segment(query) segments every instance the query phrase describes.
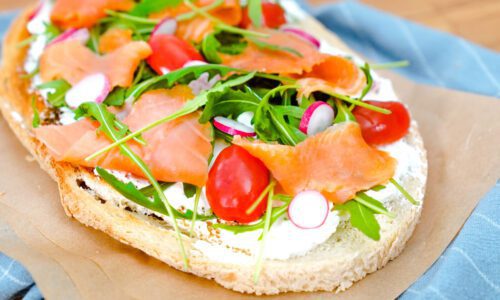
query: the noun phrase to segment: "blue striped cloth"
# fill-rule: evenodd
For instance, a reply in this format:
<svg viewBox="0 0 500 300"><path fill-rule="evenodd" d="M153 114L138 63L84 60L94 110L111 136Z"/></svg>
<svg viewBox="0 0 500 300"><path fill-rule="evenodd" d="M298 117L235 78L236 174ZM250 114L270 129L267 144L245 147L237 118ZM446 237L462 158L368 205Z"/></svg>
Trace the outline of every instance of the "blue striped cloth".
<svg viewBox="0 0 500 300"><path fill-rule="evenodd" d="M405 59L411 61L411 66L397 71L416 81L471 92L500 97L500 54L470 43L460 38L424 27L376 10L353 1L346 1L314 9L306 8L329 28L340 36L352 48L374 62L387 62ZM484 197L466 223L458 236L429 270L399 298L402 299L500 299L500 222L500 184L498 184ZM34 285L28 272L19 264L4 255L0 254L0 300L7 299L28 291L24 299L42 299L41 293ZM0 15L0 34L4 32L14 14Z"/></svg>

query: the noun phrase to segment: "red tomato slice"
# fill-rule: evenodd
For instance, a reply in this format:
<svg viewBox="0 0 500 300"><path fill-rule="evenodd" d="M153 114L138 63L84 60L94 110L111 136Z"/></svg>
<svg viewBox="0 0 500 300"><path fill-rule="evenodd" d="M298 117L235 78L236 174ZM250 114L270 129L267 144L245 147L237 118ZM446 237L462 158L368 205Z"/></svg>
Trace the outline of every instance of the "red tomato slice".
<svg viewBox="0 0 500 300"><path fill-rule="evenodd" d="M269 28L277 28L286 23L285 11L283 9L279 4L275 3L268 2L264 2L262 4L263 25ZM248 28L252 23L249 17L248 13L248 9L246 6L243 10L242 19L240 23L240 27L244 28Z"/></svg>
<svg viewBox="0 0 500 300"><path fill-rule="evenodd" d="M246 214L246 210L254 203L269 183L270 175L268 170L260 160L250 154L244 149L238 146L232 145L223 150L217 158L209 173L206 189L207 199L215 215L220 218L227 221L235 221L241 223L248 223L259 219L263 214L266 208L267 203L267 199L264 199L251 214Z"/></svg>
<svg viewBox="0 0 500 300"><path fill-rule="evenodd" d="M367 143L374 145L380 145L392 143L404 137L408 132L410 125L410 116L408 111L401 102L391 101L387 102L381 101L365 101L366 103L390 110L392 113L387 115L358 106L353 111L353 113L362 130L362 134Z"/></svg>
<svg viewBox="0 0 500 300"><path fill-rule="evenodd" d="M202 57L191 44L173 35L163 34L154 34L149 41L149 44L153 52L151 56L147 58L147 63L159 74L163 74L166 72L175 70L183 67L184 64L193 60L203 60Z"/></svg>

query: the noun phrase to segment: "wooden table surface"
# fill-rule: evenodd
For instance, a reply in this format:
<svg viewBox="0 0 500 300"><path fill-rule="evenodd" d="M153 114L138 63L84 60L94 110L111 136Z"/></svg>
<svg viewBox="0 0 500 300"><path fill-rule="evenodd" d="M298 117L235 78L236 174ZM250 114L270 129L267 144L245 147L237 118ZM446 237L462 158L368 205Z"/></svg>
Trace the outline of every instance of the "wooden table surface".
<svg viewBox="0 0 500 300"><path fill-rule="evenodd" d="M455 34L494 50L500 51L500 0L361 0L365 3L380 9L437 29ZM0 0L0 10L18 8L34 2L34 0ZM331 2L331 0L308 0L315 4L321 4Z"/></svg>

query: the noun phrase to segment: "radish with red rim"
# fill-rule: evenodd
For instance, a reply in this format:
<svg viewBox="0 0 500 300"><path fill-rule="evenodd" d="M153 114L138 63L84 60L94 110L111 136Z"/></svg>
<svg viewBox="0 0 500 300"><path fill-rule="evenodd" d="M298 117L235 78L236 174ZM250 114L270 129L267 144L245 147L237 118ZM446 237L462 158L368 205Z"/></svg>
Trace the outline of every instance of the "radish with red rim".
<svg viewBox="0 0 500 300"><path fill-rule="evenodd" d="M105 74L101 73L97 73L85 77L71 88L72 89L68 90L65 96L65 100L69 107L73 108L77 108L81 104L85 102L89 102L102 103L107 97L111 90L111 84L108 78Z"/></svg>
<svg viewBox="0 0 500 300"><path fill-rule="evenodd" d="M45 1L43 0L41 0L37 6L29 16L28 19L28 21L32 21L35 17L37 17L39 13L40 13L42 9L45 4Z"/></svg>
<svg viewBox="0 0 500 300"><path fill-rule="evenodd" d="M288 217L293 224L299 228L304 229L315 229L321 227L325 222L328 216L330 207L327 200L320 192L312 190L299 192L292 200L288 208Z"/></svg>
<svg viewBox="0 0 500 300"><path fill-rule="evenodd" d="M81 42L83 44L87 43L90 37L89 29L85 28L77 29L72 28L67 30L53 40L47 46L51 46L58 43L69 40L77 40Z"/></svg>
<svg viewBox="0 0 500 300"><path fill-rule="evenodd" d="M254 137L256 134L253 128L250 127L231 119L220 116L218 116L213 119L213 123L216 128L225 133L234 136L238 135L244 137Z"/></svg>
<svg viewBox="0 0 500 300"><path fill-rule="evenodd" d="M322 131L332 125L334 118L335 114L333 109L330 105L325 102L320 101L316 101L308 107L304 113L300 123L299 128L302 132L308 135L313 135Z"/></svg>
<svg viewBox="0 0 500 300"><path fill-rule="evenodd" d="M154 28L151 34L153 36L157 34L166 34L171 35L175 34L175 33L177 29L177 21L174 19L167 17L160 21Z"/></svg>
<svg viewBox="0 0 500 300"><path fill-rule="evenodd" d="M294 34L294 35L299 37L309 42L317 49L319 49L321 44L320 41L308 33L300 29L295 28L291 27L285 27L281 29L283 30L282 31Z"/></svg>

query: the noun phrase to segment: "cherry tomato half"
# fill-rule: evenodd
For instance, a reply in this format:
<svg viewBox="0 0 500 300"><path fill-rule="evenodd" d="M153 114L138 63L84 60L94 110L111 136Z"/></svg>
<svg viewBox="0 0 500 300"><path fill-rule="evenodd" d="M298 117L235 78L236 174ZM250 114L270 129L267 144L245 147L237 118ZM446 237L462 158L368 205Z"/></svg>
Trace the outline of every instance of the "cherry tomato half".
<svg viewBox="0 0 500 300"><path fill-rule="evenodd" d="M408 132L410 124L410 116L408 111L401 102L391 101L386 102L382 101L365 101L366 103L390 110L392 114L384 114L358 106L352 111L361 128L363 137L368 144L377 145L389 144L396 141L405 136Z"/></svg>
<svg viewBox="0 0 500 300"><path fill-rule="evenodd" d="M220 218L227 221L235 221L241 223L248 223L259 219L263 214L266 208L267 200L262 201L252 213L246 215L246 210L254 203L269 183L269 171L261 161L250 154L244 149L238 146L233 145L224 149L216 159L209 173L206 189L207 199L215 215Z"/></svg>
<svg viewBox="0 0 500 300"><path fill-rule="evenodd" d="M285 12L279 4L270 2L262 2L263 25L270 28L277 28L286 23ZM248 9L246 6L243 10L242 19L240 23L240 27L244 28L248 28L252 23L249 17L248 13Z"/></svg>
<svg viewBox="0 0 500 300"><path fill-rule="evenodd" d="M154 34L149 41L149 44L153 52L152 55L147 58L147 63L159 74L163 74L167 71L175 70L181 68L186 63L193 60L203 60L202 57L191 44L173 35L165 34Z"/></svg>

